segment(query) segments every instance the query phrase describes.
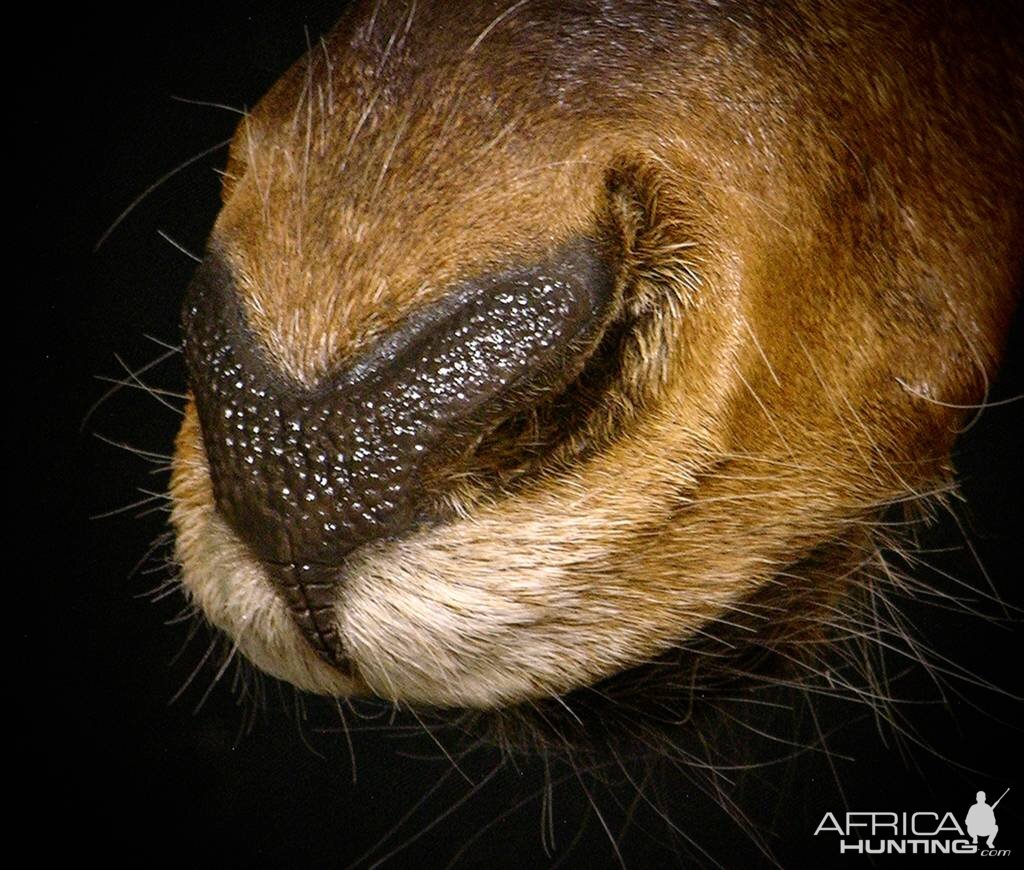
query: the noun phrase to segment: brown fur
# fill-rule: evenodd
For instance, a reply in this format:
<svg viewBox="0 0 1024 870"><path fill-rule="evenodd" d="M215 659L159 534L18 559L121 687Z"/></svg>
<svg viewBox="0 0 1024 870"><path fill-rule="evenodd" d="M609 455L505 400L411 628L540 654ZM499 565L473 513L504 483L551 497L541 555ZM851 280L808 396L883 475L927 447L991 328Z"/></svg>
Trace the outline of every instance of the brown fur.
<svg viewBox="0 0 1024 870"><path fill-rule="evenodd" d="M282 372L313 385L408 315L461 281L539 258L576 236L600 238L614 263L619 299L615 322L578 384L500 426L435 482L441 524L402 541L374 543L353 554L336 612L359 668L349 679L311 654L253 560L215 513L194 409L189 409L178 443L172 492L184 584L204 609L259 665L308 689L339 694L367 691L410 703L490 708L575 689L663 654L828 547L831 570L813 572L821 590L874 550L859 534L892 502L922 500L951 480L950 449L971 405L982 401L1001 352L1020 272L1022 67L1018 47L1002 37L996 6L916 10L901 4L788 2L731 9L684 3L367 3L353 11L275 86L235 134L214 239L228 255L253 330ZM798 595L789 608L813 606Z"/></svg>

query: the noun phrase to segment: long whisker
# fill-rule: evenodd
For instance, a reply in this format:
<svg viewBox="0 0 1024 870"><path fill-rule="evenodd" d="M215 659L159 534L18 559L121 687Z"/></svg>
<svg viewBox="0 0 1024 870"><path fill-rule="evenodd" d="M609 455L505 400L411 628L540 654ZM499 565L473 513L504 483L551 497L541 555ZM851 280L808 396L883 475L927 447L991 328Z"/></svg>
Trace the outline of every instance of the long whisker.
<svg viewBox="0 0 1024 870"><path fill-rule="evenodd" d="M128 215L156 190L182 171L200 160L230 144L232 139L228 138L209 147L181 163L161 176L151 184L128 205L115 219L99 238L94 247L94 252L98 250Z"/></svg>

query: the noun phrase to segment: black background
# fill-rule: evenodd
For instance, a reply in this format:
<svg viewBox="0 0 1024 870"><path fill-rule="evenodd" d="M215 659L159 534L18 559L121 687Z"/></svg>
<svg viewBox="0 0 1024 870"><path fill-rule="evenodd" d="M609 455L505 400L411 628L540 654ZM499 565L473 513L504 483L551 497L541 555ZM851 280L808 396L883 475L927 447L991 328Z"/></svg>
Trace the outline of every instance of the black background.
<svg viewBox="0 0 1024 870"><path fill-rule="evenodd" d="M345 866L380 840L417 800L447 775L423 807L372 853L373 860L408 842L388 866L442 867L476 834L458 867L617 866L608 838L589 806L593 797L617 837L623 829L622 795L557 768L554 813L558 849L547 858L540 839L542 764L508 766L459 803L494 767L495 755L479 751L462 760L459 774L413 719L352 718L357 780L333 707L266 682L267 695L254 718L231 691L232 669L216 684L217 654L197 669L212 636L202 629L186 644L190 623L167 625L185 604L178 591L156 601L147 595L171 574L152 559L132 572L167 522L161 498L109 518L90 518L166 489L166 472L96 436L157 453L169 453L178 416L139 390L124 389L86 416L108 386L96 376L124 377L115 353L135 369L163 352L148 336L176 344L180 297L195 264L158 232L198 254L216 213L223 149L183 169L147 197L93 250L122 209L171 169L230 135L237 117L229 111L177 101L172 97L250 107L305 46L337 16L322 4L254 3L243 14L216 4L185 4L160 13L74 12L38 23L26 76L17 80L15 142L26 152L8 165L15 181L29 180L31 278L9 289L9 299L27 298L30 318L8 326L30 338L32 364L19 373L35 402L25 455L33 465L26 509L38 536L13 548L29 558L7 578L22 651L11 665L32 687L26 756L29 817L50 823L44 851L134 865L152 860ZM817 866L835 850L810 836L825 809L843 810L837 777L850 809L953 809L961 819L979 786L994 794L1015 787L1000 808L1000 846L1024 851L1024 784L1018 778L1022 681L1019 624L971 618L924 606L907 611L928 643L1010 694L958 683L946 704L919 666L898 683L898 694L920 701L901 708L928 746L902 755L862 708L824 704L819 712L836 759L814 752L727 785L766 826L770 843L784 866ZM1024 604L1020 580L1021 485L1020 404L988 410L957 448L966 502L958 511L982 563L1008 605ZM647 789L680 827L728 866L762 863L749 841L684 778L670 772ZM676 846L642 800L620 846L630 868L710 862ZM937 567L983 589L986 583L955 523L945 520L930 537ZM995 399L1022 391L1020 322ZM145 381L173 391L183 390L181 361L175 356L145 374Z"/></svg>

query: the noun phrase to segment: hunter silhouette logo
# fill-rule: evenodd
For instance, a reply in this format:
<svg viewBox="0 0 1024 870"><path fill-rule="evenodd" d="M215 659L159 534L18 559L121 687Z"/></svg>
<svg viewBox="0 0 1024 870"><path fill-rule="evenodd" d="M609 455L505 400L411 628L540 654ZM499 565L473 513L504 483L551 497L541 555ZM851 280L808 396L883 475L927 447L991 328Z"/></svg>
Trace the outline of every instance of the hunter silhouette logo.
<svg viewBox="0 0 1024 870"><path fill-rule="evenodd" d="M1011 855L1011 850L993 848L999 829L994 810L1011 789L1007 788L995 803L988 805L985 791L976 792L976 801L967 812L963 827L952 812L919 811L913 812L873 811L847 812L839 817L830 812L826 812L813 835L817 836L831 832L838 835L839 853L876 854L977 854L988 857ZM986 841L979 845L980 837Z"/></svg>
<svg viewBox="0 0 1024 870"><path fill-rule="evenodd" d="M976 797L976 802L968 811L965 822L968 833L976 845L980 836L986 838L986 844L989 849L993 849L995 838L999 830L995 816L995 809L1010 789L1008 787L997 801L990 806L986 802L986 792L978 791Z"/></svg>

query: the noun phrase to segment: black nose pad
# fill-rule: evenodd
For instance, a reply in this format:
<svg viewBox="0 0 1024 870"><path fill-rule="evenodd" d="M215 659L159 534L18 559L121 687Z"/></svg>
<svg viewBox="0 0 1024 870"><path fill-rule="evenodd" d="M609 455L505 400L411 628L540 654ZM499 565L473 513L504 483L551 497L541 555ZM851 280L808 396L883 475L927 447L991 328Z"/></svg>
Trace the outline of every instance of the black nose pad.
<svg viewBox="0 0 1024 870"><path fill-rule="evenodd" d="M577 242L530 269L512 270L461 286L442 299L410 315L367 354L343 366L312 389L291 380L273 362L251 330L225 258L213 247L193 277L184 306L185 353L190 383L201 426L217 508L267 569L308 641L328 661L338 666L345 658L331 615L344 557L359 545L403 532L422 519L430 497L421 484L428 471L457 460L489 427L574 379L604 329L613 306L612 278L595 242Z"/></svg>

